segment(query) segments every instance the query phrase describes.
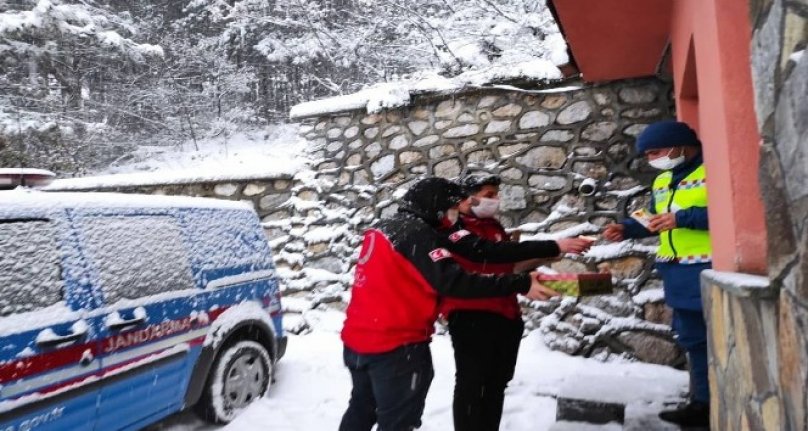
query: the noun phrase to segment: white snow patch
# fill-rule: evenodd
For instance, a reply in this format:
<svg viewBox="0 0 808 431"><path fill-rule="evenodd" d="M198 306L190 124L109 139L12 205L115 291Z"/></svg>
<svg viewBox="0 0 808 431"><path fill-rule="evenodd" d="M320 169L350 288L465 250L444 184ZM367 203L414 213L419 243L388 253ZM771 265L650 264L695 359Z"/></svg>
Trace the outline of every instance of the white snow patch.
<svg viewBox="0 0 808 431"><path fill-rule="evenodd" d="M623 386L610 387L605 382L613 383L614 379L624 379L631 387L642 391L629 406L641 405L643 409L627 408L627 422L638 419L631 415L655 415L667 400L676 400L687 385L687 374L668 367L638 363L612 363L570 356L544 347L538 332L532 332L522 342L514 378L506 390L505 406L500 430L507 431L548 430L555 424L555 398L568 380L584 374L588 379L584 387L593 387L592 394L603 388L604 396L613 394ZM276 381L266 397L253 404L223 430L244 431L275 429L289 431L303 431L336 429L347 405L350 393L350 376L342 361L342 345L338 334L329 330L317 329L307 335L291 336L286 356L277 364ZM435 336L432 345L435 374L426 403L421 431L440 431L452 429L452 393L454 386L454 361L449 336ZM171 431L187 431L205 429L201 422L189 415L187 420L198 425L178 424L167 429Z"/></svg>
<svg viewBox="0 0 808 431"><path fill-rule="evenodd" d="M25 348L16 354L15 356L19 358L22 358L34 356L36 353L30 346Z"/></svg>
<svg viewBox="0 0 808 431"><path fill-rule="evenodd" d="M0 319L0 337L4 337L16 333L32 329L53 326L59 323L65 323L82 317L86 311L75 311L69 308L65 302L61 302L54 305L38 310L28 312L11 314Z"/></svg>
<svg viewBox="0 0 808 431"><path fill-rule="evenodd" d="M25 189L17 189L8 191L0 191L0 201L3 205L0 209L0 217L5 213L12 213L12 209L18 211L23 208L28 208L46 211L58 208L114 208L118 209L131 208L198 208L247 209L252 210L252 206L244 202L228 201L216 199L194 197L146 195L115 193L56 193L36 191Z"/></svg>
<svg viewBox="0 0 808 431"><path fill-rule="evenodd" d="M241 323L248 320L254 320L263 322L270 330L274 331L274 325L270 319L268 311L262 308L261 305L253 301L245 301L230 308L223 312L212 324L204 341L204 345L216 347L221 343L232 328Z"/></svg>
<svg viewBox="0 0 808 431"><path fill-rule="evenodd" d="M605 244L592 246L584 255L584 257L601 260L617 258L632 254L651 254L655 253L658 247L639 244L632 240L626 240L616 243Z"/></svg>
<svg viewBox="0 0 808 431"><path fill-rule="evenodd" d="M446 78L431 72L418 74L407 80L391 83L377 84L352 94L301 103L292 107L289 114L291 119L297 119L353 110L363 109L370 113L375 113L385 109L407 106L415 95L431 93L452 93L468 88L477 88L487 86L490 82L518 79L543 80L554 81L563 77L558 67L549 60L532 58L511 64L500 64L462 73L452 78Z"/></svg>
<svg viewBox="0 0 808 431"><path fill-rule="evenodd" d="M661 288L653 288L644 290L633 296L632 299L633 302L639 305L643 305L648 303L659 302L664 300L664 289L660 287Z"/></svg>
<svg viewBox="0 0 808 431"><path fill-rule="evenodd" d="M688 377L686 372L663 366L632 362L609 362L572 356L547 348L539 331L532 331L522 341L514 378L507 387L501 431L544 431L555 429L556 398L567 383L583 375L587 377L585 385L593 396L631 398L626 409L626 423L651 423L646 429L668 430L655 416L671 401L681 401L680 397L686 390ZM289 431L303 431L336 429L347 406L351 388L350 375L342 361L342 344L339 335L345 315L340 311L311 309L309 299L300 297L284 297L284 309L302 314L286 314L285 324L306 324L313 329L304 335L290 335L286 356L276 364L275 381L265 398L258 400L226 427L224 431L256 431L270 429ZM427 398L421 431L440 431L452 429L452 393L454 386L454 358L449 336L435 335L431 344L435 375ZM198 431L215 429L188 413L183 413L164 421L159 429L170 431ZM635 396L614 394L622 385L614 386L614 379L627 382L628 387L643 391ZM615 321L613 327L638 322Z"/></svg>
<svg viewBox="0 0 808 431"><path fill-rule="evenodd" d="M246 272L241 274L224 277L210 281L207 285L207 289L213 289L260 280L272 278L276 275L274 270L264 270L262 271Z"/></svg>
<svg viewBox="0 0 808 431"><path fill-rule="evenodd" d="M595 233L599 231L600 227L594 224L586 222L560 231L549 233L538 233L527 235L522 235L519 241L546 240L556 240L566 238L570 238L589 233Z"/></svg>
<svg viewBox="0 0 808 431"><path fill-rule="evenodd" d="M646 186L636 186L626 190L617 190L607 191L606 194L618 197L628 197L633 196L646 190Z"/></svg>
<svg viewBox="0 0 808 431"><path fill-rule="evenodd" d="M672 373L665 373L668 375L650 376L634 370L627 372L623 370L615 370L616 374L608 375L597 373L590 374L587 370L578 374L566 376L559 394L560 397L581 400L609 402L617 403L626 405L651 402L664 403L675 403L681 398L677 392L673 392L665 385L655 384L654 379L674 378L679 377Z"/></svg>
<svg viewBox="0 0 808 431"><path fill-rule="evenodd" d="M550 431L621 431L624 429L622 424L611 422L604 424L595 424L580 422L561 421L554 424L550 429Z"/></svg>
<svg viewBox="0 0 808 431"><path fill-rule="evenodd" d="M37 336L35 341L37 344L50 343L56 342L65 337L60 336L53 331L52 328L48 327L39 332ZM71 325L71 330L72 334L85 334L89 329L88 324L83 320L78 320Z"/></svg>
<svg viewBox="0 0 808 431"><path fill-rule="evenodd" d="M303 236L304 240L308 243L313 243L328 242L350 233L350 228L344 225L339 227L329 226L322 226L309 229Z"/></svg>
<svg viewBox="0 0 808 431"><path fill-rule="evenodd" d="M730 286L740 288L757 288L761 289L770 287L771 281L766 277L757 275L729 272L724 272L713 270L705 270L704 274L712 280Z"/></svg>
<svg viewBox="0 0 808 431"><path fill-rule="evenodd" d="M94 176L56 180L45 189L52 190L77 190L144 185L185 184L201 182L220 182L224 181L291 177L304 168L308 162L306 156L307 141L297 135L298 125L276 125L265 138L265 131L242 132L226 138L219 137L200 141L198 150L166 147L141 147L134 156L144 160L125 165L114 166Z"/></svg>
<svg viewBox="0 0 808 431"><path fill-rule="evenodd" d="M302 313L307 311L312 308L312 304L311 300L305 298L299 297L287 297L289 296L283 298L283 309L284 313L290 312L291 313Z"/></svg>

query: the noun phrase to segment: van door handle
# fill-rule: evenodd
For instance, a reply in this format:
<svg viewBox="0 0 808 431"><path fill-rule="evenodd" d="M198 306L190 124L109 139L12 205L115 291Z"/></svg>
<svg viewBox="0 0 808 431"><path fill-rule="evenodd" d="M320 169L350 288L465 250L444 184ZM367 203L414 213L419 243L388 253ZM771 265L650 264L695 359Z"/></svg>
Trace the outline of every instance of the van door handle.
<svg viewBox="0 0 808 431"><path fill-rule="evenodd" d="M107 322L107 328L109 329L118 331L132 326L137 326L142 324L146 322L148 316L138 316L131 319L125 320L119 320L112 322Z"/></svg>
<svg viewBox="0 0 808 431"><path fill-rule="evenodd" d="M48 328L40 332L37 337L35 343L36 341L37 346L45 348L53 347L65 344L73 344L85 337L87 333L87 327L74 327L73 330L70 334L64 335L57 335L52 329Z"/></svg>

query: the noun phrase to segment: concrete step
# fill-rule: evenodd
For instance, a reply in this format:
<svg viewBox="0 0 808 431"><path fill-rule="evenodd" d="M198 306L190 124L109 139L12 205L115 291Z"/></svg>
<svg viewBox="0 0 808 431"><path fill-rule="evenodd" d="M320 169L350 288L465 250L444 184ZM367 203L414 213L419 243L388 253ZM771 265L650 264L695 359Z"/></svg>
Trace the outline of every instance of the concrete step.
<svg viewBox="0 0 808 431"><path fill-rule="evenodd" d="M570 421L597 424L604 424L612 422L622 424L625 419L625 404L597 400L573 398L559 396L557 402L556 421Z"/></svg>
<svg viewBox="0 0 808 431"><path fill-rule="evenodd" d="M653 376L636 376L588 375L583 373L567 377L560 386L557 395L557 405L556 420L560 422L573 422L595 424L620 424L625 431L671 431L680 429L674 425L666 423L658 418L658 412L671 407L682 401L677 393L671 394L669 389L655 383Z"/></svg>

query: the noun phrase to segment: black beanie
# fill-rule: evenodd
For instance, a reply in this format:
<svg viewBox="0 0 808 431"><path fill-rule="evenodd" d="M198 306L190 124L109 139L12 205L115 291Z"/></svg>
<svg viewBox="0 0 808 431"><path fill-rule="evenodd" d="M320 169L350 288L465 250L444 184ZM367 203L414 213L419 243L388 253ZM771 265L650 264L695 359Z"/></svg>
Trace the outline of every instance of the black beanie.
<svg viewBox="0 0 808 431"><path fill-rule="evenodd" d="M429 177L417 182L403 195L402 199L404 205L402 209L416 214L423 218L430 224L437 224L445 214L448 209L456 205L468 196L460 185L456 183L446 179L438 177Z"/></svg>
<svg viewBox="0 0 808 431"><path fill-rule="evenodd" d="M501 183L501 179L498 175L492 174L472 174L465 177L461 180L461 184L467 193L471 195L481 190L483 186L489 185L492 186L499 187Z"/></svg>
<svg viewBox="0 0 808 431"><path fill-rule="evenodd" d="M651 124L644 129L636 139L635 146L638 153L643 153L648 150L653 149L686 146L693 146L700 147L701 143L698 138L694 130L685 123L672 120L658 122Z"/></svg>

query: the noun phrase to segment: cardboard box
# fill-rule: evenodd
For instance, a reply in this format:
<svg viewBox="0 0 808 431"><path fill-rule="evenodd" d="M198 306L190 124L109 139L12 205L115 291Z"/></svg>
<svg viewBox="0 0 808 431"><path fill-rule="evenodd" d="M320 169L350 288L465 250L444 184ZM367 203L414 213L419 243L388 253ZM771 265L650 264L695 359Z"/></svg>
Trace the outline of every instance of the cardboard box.
<svg viewBox="0 0 808 431"><path fill-rule="evenodd" d="M568 273L563 274L540 274L537 276L540 283L564 295L571 296L589 296L605 294L611 294L613 290L612 278L610 273L582 273L578 274Z"/></svg>

